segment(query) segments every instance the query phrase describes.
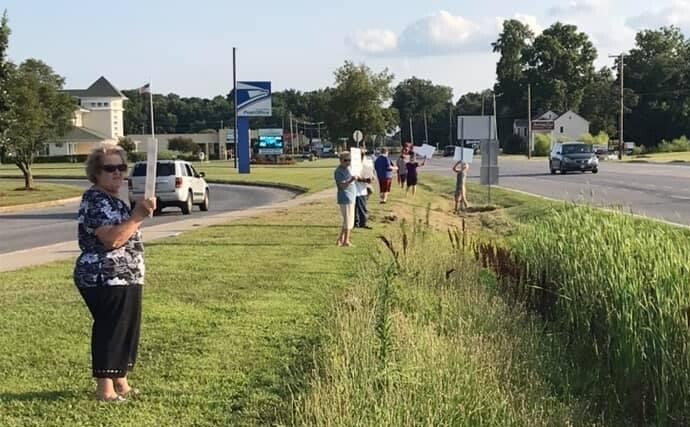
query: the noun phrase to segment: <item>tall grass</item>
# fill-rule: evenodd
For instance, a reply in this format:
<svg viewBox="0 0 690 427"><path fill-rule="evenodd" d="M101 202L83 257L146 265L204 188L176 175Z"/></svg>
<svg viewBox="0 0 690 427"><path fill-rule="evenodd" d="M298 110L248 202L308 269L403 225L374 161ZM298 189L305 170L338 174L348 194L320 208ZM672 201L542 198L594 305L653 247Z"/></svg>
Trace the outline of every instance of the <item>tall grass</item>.
<svg viewBox="0 0 690 427"><path fill-rule="evenodd" d="M494 266L504 265L502 274L518 284L511 292L556 323L559 329L566 332L570 351L581 367L590 369L589 376L580 379L588 392L596 393L606 406L631 415L636 422L663 425L688 425L690 421L690 242L686 233L672 227L637 219L626 215L602 212L588 207L567 206L555 209L545 216L524 227L509 239L510 256L494 251Z"/></svg>
<svg viewBox="0 0 690 427"><path fill-rule="evenodd" d="M480 267L466 252L467 240L459 229L450 233L448 238L441 233L429 233L424 221L415 221L389 236L381 237L382 249L375 258L379 261L360 266L356 282L333 309L325 328L326 340L315 358L315 369L307 392L296 399L291 424L315 426L549 426L592 425L585 406L569 398L568 389L569 374L559 368L560 350L549 341L540 328L541 323L504 304L495 292L493 275ZM560 378L562 394L556 395L544 378L545 370Z"/></svg>

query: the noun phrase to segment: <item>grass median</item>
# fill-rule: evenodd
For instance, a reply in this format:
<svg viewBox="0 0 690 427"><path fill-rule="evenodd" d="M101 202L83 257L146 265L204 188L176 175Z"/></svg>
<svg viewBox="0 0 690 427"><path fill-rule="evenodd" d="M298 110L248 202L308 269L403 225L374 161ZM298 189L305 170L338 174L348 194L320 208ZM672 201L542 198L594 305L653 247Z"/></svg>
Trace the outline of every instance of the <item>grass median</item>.
<svg viewBox="0 0 690 427"><path fill-rule="evenodd" d="M43 183L37 183L34 189L30 191L24 190L24 180L0 180L0 208L12 206L22 205L61 200L80 196L84 190L77 187L66 185Z"/></svg>

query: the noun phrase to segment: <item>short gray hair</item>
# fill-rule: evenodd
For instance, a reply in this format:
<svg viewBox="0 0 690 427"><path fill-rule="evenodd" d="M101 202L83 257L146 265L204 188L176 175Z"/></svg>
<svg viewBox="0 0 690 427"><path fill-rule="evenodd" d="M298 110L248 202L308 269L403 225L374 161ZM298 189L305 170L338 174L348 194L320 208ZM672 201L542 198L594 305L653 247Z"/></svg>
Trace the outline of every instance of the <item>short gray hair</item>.
<svg viewBox="0 0 690 427"><path fill-rule="evenodd" d="M94 184L97 184L98 175L101 173L105 157L109 155L119 155L124 163L127 164L127 155L125 151L121 146L113 144L102 144L93 150L89 155L86 161L86 174L89 181Z"/></svg>

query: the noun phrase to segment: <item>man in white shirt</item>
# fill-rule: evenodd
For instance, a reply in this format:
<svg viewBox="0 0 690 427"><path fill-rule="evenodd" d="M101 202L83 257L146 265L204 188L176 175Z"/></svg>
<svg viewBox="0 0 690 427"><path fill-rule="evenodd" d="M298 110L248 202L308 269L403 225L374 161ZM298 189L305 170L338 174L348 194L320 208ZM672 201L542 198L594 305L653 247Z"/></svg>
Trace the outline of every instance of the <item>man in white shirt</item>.
<svg viewBox="0 0 690 427"><path fill-rule="evenodd" d="M365 156L364 150L362 150L362 172L360 177L356 183L355 223L356 228L372 229L367 223L368 217L368 208L367 204L369 195L369 191L370 185L373 180L374 172L374 166L373 159L369 156Z"/></svg>

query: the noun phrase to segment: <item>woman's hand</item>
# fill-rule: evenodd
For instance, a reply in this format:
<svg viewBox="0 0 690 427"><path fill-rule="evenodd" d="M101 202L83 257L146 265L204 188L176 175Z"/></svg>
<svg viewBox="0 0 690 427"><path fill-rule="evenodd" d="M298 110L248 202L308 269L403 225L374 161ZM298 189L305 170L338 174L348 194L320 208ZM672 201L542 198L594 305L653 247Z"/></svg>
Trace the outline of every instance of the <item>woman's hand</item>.
<svg viewBox="0 0 690 427"><path fill-rule="evenodd" d="M151 198L149 199L142 199L137 201L134 208L133 217L138 218L136 219L142 220L151 216L156 209L156 198Z"/></svg>

